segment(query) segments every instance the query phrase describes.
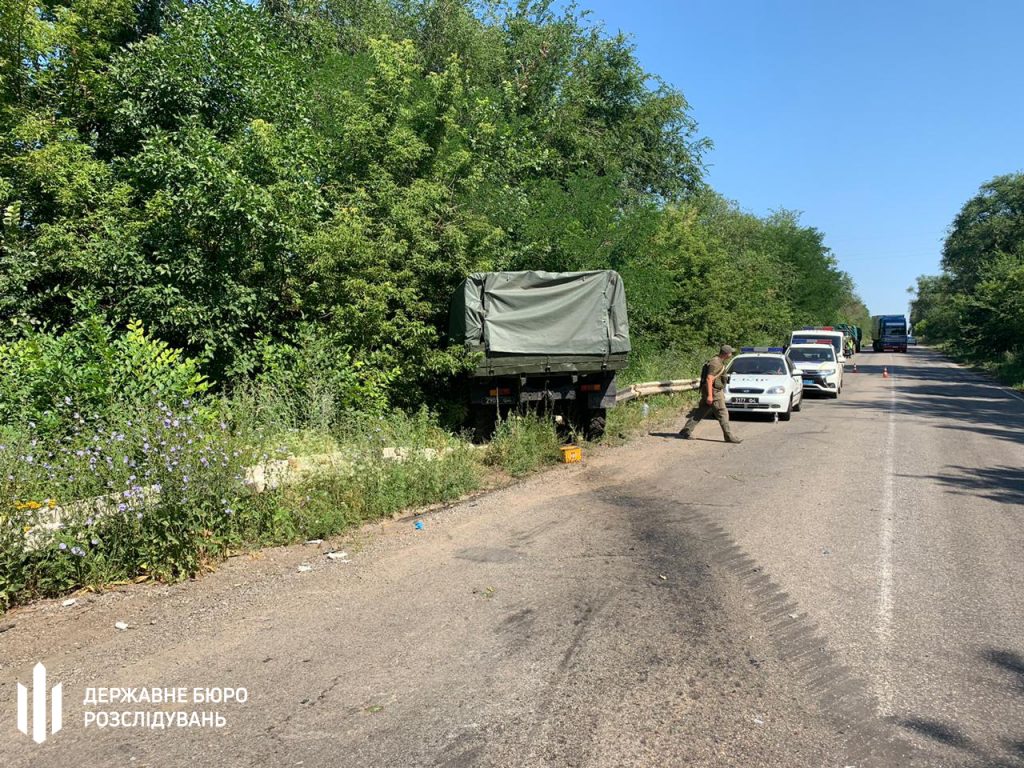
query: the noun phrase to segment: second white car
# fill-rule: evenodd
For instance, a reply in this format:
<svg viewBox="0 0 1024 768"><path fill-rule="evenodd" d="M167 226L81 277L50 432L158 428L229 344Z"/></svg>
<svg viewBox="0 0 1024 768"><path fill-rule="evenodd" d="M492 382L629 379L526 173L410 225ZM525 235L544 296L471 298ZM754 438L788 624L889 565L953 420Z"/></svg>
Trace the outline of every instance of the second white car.
<svg viewBox="0 0 1024 768"><path fill-rule="evenodd" d="M836 399L842 391L844 364L837 359L833 346L827 342L806 344L795 344L789 347L787 355L793 364L801 371L804 390L824 393Z"/></svg>

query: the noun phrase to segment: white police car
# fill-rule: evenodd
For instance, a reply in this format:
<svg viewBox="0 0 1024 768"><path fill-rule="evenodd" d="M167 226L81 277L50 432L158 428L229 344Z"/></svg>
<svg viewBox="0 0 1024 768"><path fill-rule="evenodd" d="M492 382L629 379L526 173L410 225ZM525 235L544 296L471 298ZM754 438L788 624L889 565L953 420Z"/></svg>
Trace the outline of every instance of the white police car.
<svg viewBox="0 0 1024 768"><path fill-rule="evenodd" d="M793 412L799 411L802 404L803 390L802 377L797 369L787 357L781 347L745 347L730 361L725 392L726 407L729 411L746 412L775 413L782 420L789 420Z"/></svg>
<svg viewBox="0 0 1024 768"><path fill-rule="evenodd" d="M838 360L833 346L826 341L817 343L795 344L789 347L787 354L790 360L801 372L804 390L823 392L834 398L838 397L842 390L844 364Z"/></svg>

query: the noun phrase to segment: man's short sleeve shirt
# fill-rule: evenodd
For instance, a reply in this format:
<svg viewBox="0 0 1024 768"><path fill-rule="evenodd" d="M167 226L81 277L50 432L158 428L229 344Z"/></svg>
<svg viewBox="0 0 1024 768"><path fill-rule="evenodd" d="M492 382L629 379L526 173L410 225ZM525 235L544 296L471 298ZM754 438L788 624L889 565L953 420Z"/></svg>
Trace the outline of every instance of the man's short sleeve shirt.
<svg viewBox="0 0 1024 768"><path fill-rule="evenodd" d="M725 368L725 364L719 356L715 356L709 360L707 367L707 374L714 378L713 385L715 393L724 390L725 384L725 378L723 373Z"/></svg>

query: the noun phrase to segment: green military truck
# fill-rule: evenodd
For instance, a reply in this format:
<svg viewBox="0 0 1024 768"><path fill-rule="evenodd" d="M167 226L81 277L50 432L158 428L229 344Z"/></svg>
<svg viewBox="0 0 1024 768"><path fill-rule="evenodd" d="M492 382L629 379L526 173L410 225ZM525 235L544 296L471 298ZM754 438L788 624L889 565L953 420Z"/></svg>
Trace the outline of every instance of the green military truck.
<svg viewBox="0 0 1024 768"><path fill-rule="evenodd" d="M835 328L842 331L852 339L853 343L854 351L858 353L861 351L862 334L862 330L860 327L849 324L835 324Z"/></svg>
<svg viewBox="0 0 1024 768"><path fill-rule="evenodd" d="M557 273L537 271L472 273L453 295L450 316L450 335L475 355L475 366L470 375L470 402L475 438L487 439L499 418L528 407L550 414L565 425L574 427L591 439L604 432L607 409L614 406L616 397L616 372L627 365L630 344L625 295L621 277L612 270Z"/></svg>

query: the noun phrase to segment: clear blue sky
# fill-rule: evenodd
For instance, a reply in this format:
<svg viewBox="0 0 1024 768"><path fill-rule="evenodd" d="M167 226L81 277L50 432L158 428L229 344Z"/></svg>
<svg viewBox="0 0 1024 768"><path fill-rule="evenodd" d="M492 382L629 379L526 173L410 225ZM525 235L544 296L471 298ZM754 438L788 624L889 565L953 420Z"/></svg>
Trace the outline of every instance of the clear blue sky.
<svg viewBox="0 0 1024 768"><path fill-rule="evenodd" d="M782 207L803 212L802 223L819 228L873 314L903 312L909 299L905 289L921 274L938 272L943 237L958 210L990 177L1024 168L1024 0L839 1L835 0L579 0L611 33L620 30L632 36L642 66L684 92L702 133L716 144L707 158L711 186L757 215Z"/></svg>

